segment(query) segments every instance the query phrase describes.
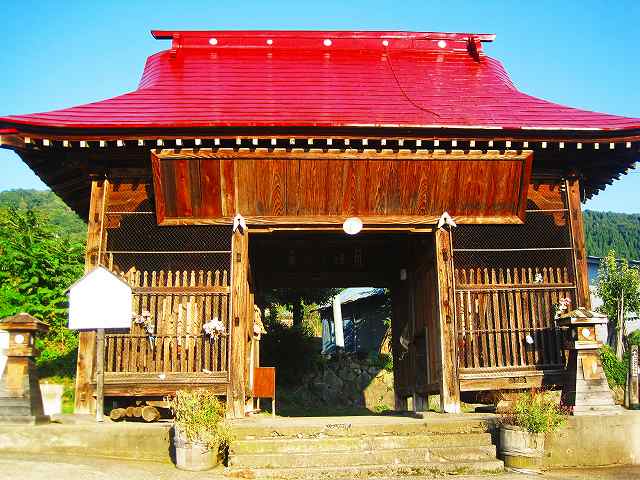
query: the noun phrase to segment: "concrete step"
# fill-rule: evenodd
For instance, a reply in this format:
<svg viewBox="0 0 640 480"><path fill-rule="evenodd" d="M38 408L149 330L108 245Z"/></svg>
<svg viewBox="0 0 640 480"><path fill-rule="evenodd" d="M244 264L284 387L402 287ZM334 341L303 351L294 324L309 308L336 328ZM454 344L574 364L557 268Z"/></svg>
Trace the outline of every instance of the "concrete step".
<svg viewBox="0 0 640 480"><path fill-rule="evenodd" d="M310 424L284 423L253 423L249 424L237 423L233 425L234 435L238 440L281 437L316 437L320 435L335 436L389 435L438 434L455 434L486 433L491 431L491 423L485 419L458 419L436 421L432 420L390 421L377 423L373 422L365 424L346 422L339 419L334 423L330 422Z"/></svg>
<svg viewBox="0 0 640 480"><path fill-rule="evenodd" d="M354 436L334 437L326 436L315 438L277 438L234 441L231 446L231 455L277 453L307 453L312 451L333 452L349 451L349 452L382 450L386 449L407 448L482 446L488 446L492 444L490 433L454 433L441 435L427 434L370 436Z"/></svg>
<svg viewBox="0 0 640 480"><path fill-rule="evenodd" d="M27 416L32 414L31 410L30 405L26 404L20 405L0 405L0 415L5 416Z"/></svg>
<svg viewBox="0 0 640 480"><path fill-rule="evenodd" d="M430 478L445 475L471 475L496 474L504 472L504 466L502 461L495 459L483 461L432 462L413 464L374 464L359 466L340 466L304 467L274 468L276 469L262 468L231 467L226 470L227 475L245 475L249 474L256 478L264 478L293 480L298 479L312 479L316 480L327 479L363 479L404 477L422 476ZM250 478L246 476L241 478Z"/></svg>
<svg viewBox="0 0 640 480"><path fill-rule="evenodd" d="M379 450L339 451L311 451L307 453L273 453L230 455L229 460L229 465L234 467L267 468L322 467L327 465L338 466L365 466L372 463L390 465L459 462L491 461L496 459L496 451L493 445L474 447L441 447L419 448L399 448Z"/></svg>

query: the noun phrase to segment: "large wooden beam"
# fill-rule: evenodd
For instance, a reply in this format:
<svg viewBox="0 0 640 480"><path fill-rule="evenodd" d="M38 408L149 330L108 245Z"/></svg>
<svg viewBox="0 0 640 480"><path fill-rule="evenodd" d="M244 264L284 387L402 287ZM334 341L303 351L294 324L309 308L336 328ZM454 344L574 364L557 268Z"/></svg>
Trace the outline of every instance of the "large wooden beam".
<svg viewBox="0 0 640 480"><path fill-rule="evenodd" d="M456 347L455 302L453 261L452 254L452 241L451 232L446 226L441 229L437 230L434 235L437 278L437 302L440 345L441 372L440 385L441 408L444 413L460 413L460 389L458 373L458 363Z"/></svg>
<svg viewBox="0 0 640 480"><path fill-rule="evenodd" d="M82 331L79 335L75 396L75 413L94 413L96 405L92 380L95 365L96 349L96 331ZM91 188L90 207L88 222L88 230L85 259L85 272L89 271L99 263L103 226L104 211L106 207L105 201L108 184L108 180L93 180Z"/></svg>
<svg viewBox="0 0 640 480"><path fill-rule="evenodd" d="M231 265L231 309L230 328L229 381L227 391L227 415L232 418L240 418L244 416L245 408L245 344L247 316L246 302L248 302L248 232L240 228L233 233L232 242Z"/></svg>
<svg viewBox="0 0 640 480"><path fill-rule="evenodd" d="M581 207L581 195L580 182L578 178L573 178L566 181L567 196L570 219L571 233L574 256L577 293L577 307L591 308L588 276L587 255L585 241L585 236L583 218Z"/></svg>

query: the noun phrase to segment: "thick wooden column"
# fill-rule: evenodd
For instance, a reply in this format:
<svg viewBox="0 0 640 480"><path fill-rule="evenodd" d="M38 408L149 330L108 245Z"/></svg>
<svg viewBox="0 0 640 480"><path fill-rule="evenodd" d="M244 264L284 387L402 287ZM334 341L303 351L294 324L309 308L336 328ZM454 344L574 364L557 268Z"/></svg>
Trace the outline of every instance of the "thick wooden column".
<svg viewBox="0 0 640 480"><path fill-rule="evenodd" d="M232 242L231 265L231 307L230 330L229 383L227 389L227 415L232 418L240 418L244 416L245 408L245 403L246 335L248 291L248 232L240 228L233 233Z"/></svg>
<svg viewBox="0 0 640 480"><path fill-rule="evenodd" d="M451 233L446 226L434 232L436 269L437 275L437 299L438 321L440 344L440 356L442 371L440 381L441 410L445 413L460 413L460 393L458 371L458 363L456 345L454 273L453 267Z"/></svg>
<svg viewBox="0 0 640 480"><path fill-rule="evenodd" d="M589 287L587 257L585 242L585 236L583 218L581 207L581 200L580 183L577 178L573 178L566 181L567 196L571 230L572 242L574 254L577 294L577 304L571 308L583 307L591 309Z"/></svg>
<svg viewBox="0 0 640 480"><path fill-rule="evenodd" d="M92 380L95 365L96 347L96 331L83 331L79 333L79 338L75 392L75 399L74 412L85 414L94 413L96 405ZM93 180L91 188L90 207L88 219L88 230L85 259L85 273L98 265L100 253L103 228L104 211L106 207L105 201L108 184L108 180Z"/></svg>

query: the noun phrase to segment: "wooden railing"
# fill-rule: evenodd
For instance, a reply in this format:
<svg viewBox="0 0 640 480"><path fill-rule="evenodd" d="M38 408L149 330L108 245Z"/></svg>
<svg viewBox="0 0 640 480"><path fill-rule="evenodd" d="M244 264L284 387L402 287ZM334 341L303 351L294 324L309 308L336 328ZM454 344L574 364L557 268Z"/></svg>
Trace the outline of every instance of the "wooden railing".
<svg viewBox="0 0 640 480"><path fill-rule="evenodd" d="M180 372L185 373L198 373L223 372L227 371L227 335L218 334L214 335L157 336L118 334L105 336L105 372L144 373Z"/></svg>
<svg viewBox="0 0 640 480"><path fill-rule="evenodd" d="M464 372L510 369L516 370L558 368L563 365L562 351L558 332L554 319L554 308L565 296L575 302L575 287L566 268L536 268L472 269L456 269L456 301L459 367Z"/></svg>
<svg viewBox="0 0 640 480"><path fill-rule="evenodd" d="M160 373L164 372L199 373L226 372L228 368L229 288L227 271L140 271L132 269L122 276L131 285L133 292L133 314L140 319L147 319L147 325L132 320L131 330L105 335L105 372L116 373ZM224 331L208 336L203 331L203 325L214 318L224 324Z"/></svg>

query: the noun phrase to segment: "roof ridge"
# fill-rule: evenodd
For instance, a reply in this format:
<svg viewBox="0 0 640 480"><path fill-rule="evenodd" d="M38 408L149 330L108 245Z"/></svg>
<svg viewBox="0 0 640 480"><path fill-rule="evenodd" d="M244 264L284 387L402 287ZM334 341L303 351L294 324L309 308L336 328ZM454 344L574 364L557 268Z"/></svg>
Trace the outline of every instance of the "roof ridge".
<svg viewBox="0 0 640 480"><path fill-rule="evenodd" d="M299 49L356 50L377 51L404 49L439 51L468 51L477 57L482 48L480 43L494 41L495 34L432 32L393 31L349 31L337 30L333 31L315 30L218 30L193 31L171 30L151 30L153 38L172 41L171 51L175 52L184 48L203 48L215 50L228 48Z"/></svg>

